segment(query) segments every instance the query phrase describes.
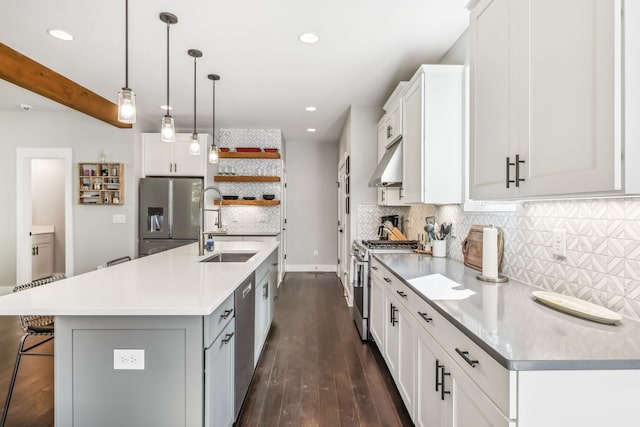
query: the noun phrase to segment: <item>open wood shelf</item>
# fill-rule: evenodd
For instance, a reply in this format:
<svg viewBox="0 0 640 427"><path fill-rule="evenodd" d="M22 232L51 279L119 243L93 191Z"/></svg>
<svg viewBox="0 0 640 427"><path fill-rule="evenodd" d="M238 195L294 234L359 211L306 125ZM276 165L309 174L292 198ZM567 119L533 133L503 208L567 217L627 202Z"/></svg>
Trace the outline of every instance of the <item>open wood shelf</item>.
<svg viewBox="0 0 640 427"><path fill-rule="evenodd" d="M219 182L280 182L280 176L251 176L229 175L217 175L214 177L214 181Z"/></svg>
<svg viewBox="0 0 640 427"><path fill-rule="evenodd" d="M124 205L124 163L79 162L78 165L77 191L78 203L84 205Z"/></svg>
<svg viewBox="0 0 640 427"><path fill-rule="evenodd" d="M238 199L240 200L223 200L222 203L224 205L242 205L263 206L275 206L280 205L280 200L244 200ZM214 201L215 205L219 203L218 201Z"/></svg>
<svg viewBox="0 0 640 427"><path fill-rule="evenodd" d="M280 159L281 157L279 152L219 152L219 158L240 159Z"/></svg>

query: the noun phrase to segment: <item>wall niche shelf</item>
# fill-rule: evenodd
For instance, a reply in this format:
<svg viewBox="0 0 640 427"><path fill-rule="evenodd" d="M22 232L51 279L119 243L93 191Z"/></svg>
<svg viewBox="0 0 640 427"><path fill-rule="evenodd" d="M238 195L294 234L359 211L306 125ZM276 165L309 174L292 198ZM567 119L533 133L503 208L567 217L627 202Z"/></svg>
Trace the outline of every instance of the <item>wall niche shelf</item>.
<svg viewBox="0 0 640 427"><path fill-rule="evenodd" d="M215 182L280 182L280 176L251 176L229 175L217 175L213 178Z"/></svg>
<svg viewBox="0 0 640 427"><path fill-rule="evenodd" d="M120 163L102 163L80 162L78 165L78 203L82 205L124 205L124 164Z"/></svg>
<svg viewBox="0 0 640 427"><path fill-rule="evenodd" d="M229 205L262 206L275 206L280 205L280 200L223 200L222 203L224 205ZM214 201L214 205L218 205L219 200Z"/></svg>
<svg viewBox="0 0 640 427"><path fill-rule="evenodd" d="M219 158L236 159L280 159L281 157L279 152L273 153L275 152L219 152Z"/></svg>

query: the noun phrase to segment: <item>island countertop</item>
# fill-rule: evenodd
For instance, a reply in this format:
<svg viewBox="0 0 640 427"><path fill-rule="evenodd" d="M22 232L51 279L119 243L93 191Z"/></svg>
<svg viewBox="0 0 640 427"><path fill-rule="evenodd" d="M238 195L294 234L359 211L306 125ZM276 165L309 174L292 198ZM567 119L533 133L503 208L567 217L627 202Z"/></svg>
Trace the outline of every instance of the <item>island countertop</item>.
<svg viewBox="0 0 640 427"><path fill-rule="evenodd" d="M624 317L619 325L603 324L562 313L536 302L531 293L540 289L512 279L504 284L487 283L476 279L478 272L467 267L459 261L414 254L375 254L376 258L456 327L506 368L516 370L640 369L640 322ZM437 299L431 300L420 291L421 278L433 274L440 274L460 285L452 290L465 294L465 298Z"/></svg>
<svg viewBox="0 0 640 427"><path fill-rule="evenodd" d="M85 316L162 315L209 315L254 271L259 267L278 246L278 242L222 241L216 242L215 251L198 257L198 244L194 243L164 252L82 274L25 291L0 297L0 315L46 314L50 315ZM199 261L219 252L258 252L246 262L207 263Z"/></svg>

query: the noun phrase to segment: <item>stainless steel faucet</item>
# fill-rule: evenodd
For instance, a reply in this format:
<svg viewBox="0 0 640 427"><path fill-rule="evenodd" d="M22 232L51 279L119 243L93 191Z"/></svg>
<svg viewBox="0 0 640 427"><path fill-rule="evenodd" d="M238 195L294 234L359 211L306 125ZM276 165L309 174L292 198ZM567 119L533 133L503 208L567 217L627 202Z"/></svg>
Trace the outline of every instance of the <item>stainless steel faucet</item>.
<svg viewBox="0 0 640 427"><path fill-rule="evenodd" d="M214 186L210 186L202 189L200 196L200 202L199 206L200 210L199 237L198 244L199 242L199 254L200 256L204 255L204 234L224 234L225 232L222 228L222 219L221 210L223 197L221 192L219 188ZM217 192L219 196L219 202L218 209L206 209L204 206L204 198L207 191L212 190ZM205 218L204 217L206 211L217 211L217 218L216 225L218 230L214 232L209 231L205 232L204 229Z"/></svg>

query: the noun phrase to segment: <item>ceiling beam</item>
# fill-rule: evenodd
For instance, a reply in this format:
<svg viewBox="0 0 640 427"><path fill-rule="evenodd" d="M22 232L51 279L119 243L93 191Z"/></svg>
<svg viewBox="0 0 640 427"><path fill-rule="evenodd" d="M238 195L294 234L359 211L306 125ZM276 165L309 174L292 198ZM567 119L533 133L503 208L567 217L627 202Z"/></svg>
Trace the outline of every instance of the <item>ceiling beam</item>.
<svg viewBox="0 0 640 427"><path fill-rule="evenodd" d="M42 96L119 128L132 128L131 124L120 123L117 119L117 105L67 78L16 51L1 43L0 44L0 78Z"/></svg>

